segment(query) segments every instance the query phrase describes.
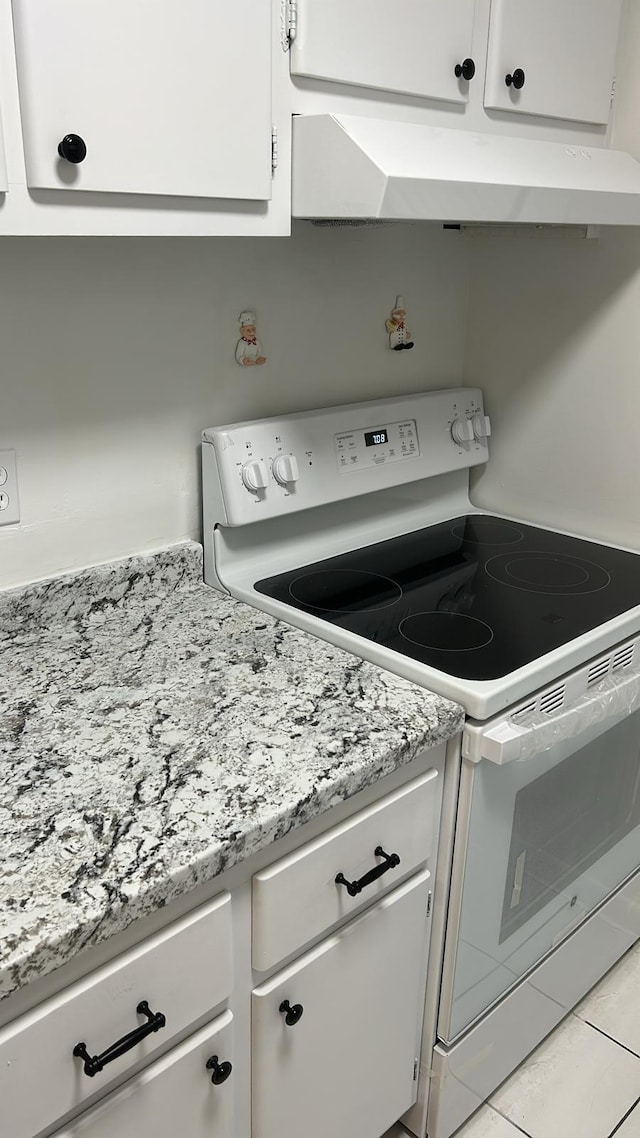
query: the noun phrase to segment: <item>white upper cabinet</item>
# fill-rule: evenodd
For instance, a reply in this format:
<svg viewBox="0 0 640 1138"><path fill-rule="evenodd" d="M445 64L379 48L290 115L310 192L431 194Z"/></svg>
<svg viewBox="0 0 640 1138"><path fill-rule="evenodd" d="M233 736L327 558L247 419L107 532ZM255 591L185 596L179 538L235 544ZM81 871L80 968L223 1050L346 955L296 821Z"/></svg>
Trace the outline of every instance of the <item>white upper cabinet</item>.
<svg viewBox="0 0 640 1138"><path fill-rule="evenodd" d="M485 92L485 107L605 125L609 118L622 0L492 0Z"/></svg>
<svg viewBox="0 0 640 1138"><path fill-rule="evenodd" d="M268 0L96 0L13 0L19 85L28 186L34 188L267 201L271 196L271 6Z"/></svg>
<svg viewBox="0 0 640 1138"><path fill-rule="evenodd" d="M475 0L319 0L298 0L296 33L291 52L291 73L299 75L460 103L468 100L469 82L462 73L469 76L474 68L470 62ZM456 76L456 65L461 73Z"/></svg>

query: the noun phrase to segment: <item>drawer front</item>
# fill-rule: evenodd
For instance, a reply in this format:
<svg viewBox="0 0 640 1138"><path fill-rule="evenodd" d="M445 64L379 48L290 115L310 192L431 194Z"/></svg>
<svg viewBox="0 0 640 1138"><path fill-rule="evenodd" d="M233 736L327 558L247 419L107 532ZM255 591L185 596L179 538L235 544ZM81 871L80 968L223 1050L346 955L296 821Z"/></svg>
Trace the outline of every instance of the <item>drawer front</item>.
<svg viewBox="0 0 640 1138"><path fill-rule="evenodd" d="M12 1119L11 1138L28 1138L73 1109L160 1046L165 1046L168 1039L222 1002L232 991L231 895L226 893L66 990L0 1031L0 1100L4 1117ZM84 1073L82 1059L73 1056L74 1047L83 1041L91 1057L98 1055L147 1021L136 1009L141 1001L147 1001L151 1011L165 1015L167 1025L146 1037L91 1078Z"/></svg>
<svg viewBox="0 0 640 1138"><path fill-rule="evenodd" d="M253 1047L252 1074L252 1138L278 1138L299 1133L307 1138L371 1138L392 1125L415 1101L417 1090L416 1071L423 1014L429 923L426 914L430 873L424 870L252 993ZM291 1023L285 1021L284 1002L291 1008Z"/></svg>
<svg viewBox="0 0 640 1138"><path fill-rule="evenodd" d="M253 966L260 971L268 969L341 920L376 900L396 885L399 879L435 855L441 799L441 779L434 768L422 776L253 877ZM351 896L345 886L335 883L339 872L350 882L358 881L375 867L385 865L384 858L374 853L379 846L387 854L397 854L401 862L367 885L357 896Z"/></svg>
<svg viewBox="0 0 640 1138"><path fill-rule="evenodd" d="M144 1138L148 1135L159 1138L232 1138L233 1088L232 1014L227 1012L129 1081L124 1087L57 1133L53 1138ZM212 1070L207 1068L207 1062L213 1059L217 1062L216 1075L224 1080L217 1085L212 1084ZM224 1063L231 1063L231 1073L227 1074Z"/></svg>

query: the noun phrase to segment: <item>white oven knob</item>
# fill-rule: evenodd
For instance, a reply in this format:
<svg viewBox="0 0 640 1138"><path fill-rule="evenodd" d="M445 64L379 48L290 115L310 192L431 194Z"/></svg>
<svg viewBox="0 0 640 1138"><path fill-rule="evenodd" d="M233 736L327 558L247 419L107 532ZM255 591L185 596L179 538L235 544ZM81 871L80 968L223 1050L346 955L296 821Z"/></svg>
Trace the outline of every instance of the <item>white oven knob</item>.
<svg viewBox="0 0 640 1138"><path fill-rule="evenodd" d="M491 423L488 416L481 414L476 414L473 418L472 422L475 438L479 441L488 438L491 434Z"/></svg>
<svg viewBox="0 0 640 1138"><path fill-rule="evenodd" d="M243 466L242 471L242 479L244 484L249 490L254 491L266 488L269 482L269 475L265 464L262 460L255 459L247 461Z"/></svg>
<svg viewBox="0 0 640 1138"><path fill-rule="evenodd" d="M467 443L473 441L474 437L474 429L472 421L466 417L455 419L451 427L451 432L453 440L459 444Z"/></svg>
<svg viewBox="0 0 640 1138"><path fill-rule="evenodd" d="M273 461L272 468L272 472L276 481L283 486L296 482L299 477L299 472L298 463L295 455L289 454L277 455Z"/></svg>

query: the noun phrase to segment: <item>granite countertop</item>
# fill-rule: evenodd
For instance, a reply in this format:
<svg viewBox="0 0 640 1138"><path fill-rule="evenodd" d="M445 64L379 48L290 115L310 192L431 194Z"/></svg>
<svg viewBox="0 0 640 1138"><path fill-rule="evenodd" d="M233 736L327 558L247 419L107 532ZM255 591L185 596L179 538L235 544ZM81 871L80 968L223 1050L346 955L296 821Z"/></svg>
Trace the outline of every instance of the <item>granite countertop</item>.
<svg viewBox="0 0 640 1138"><path fill-rule="evenodd" d="M226 869L411 760L422 748L449 738L462 727L463 709L203 585L200 545L185 543L154 555L135 558L0 594L2 665L0 669L0 999Z"/></svg>

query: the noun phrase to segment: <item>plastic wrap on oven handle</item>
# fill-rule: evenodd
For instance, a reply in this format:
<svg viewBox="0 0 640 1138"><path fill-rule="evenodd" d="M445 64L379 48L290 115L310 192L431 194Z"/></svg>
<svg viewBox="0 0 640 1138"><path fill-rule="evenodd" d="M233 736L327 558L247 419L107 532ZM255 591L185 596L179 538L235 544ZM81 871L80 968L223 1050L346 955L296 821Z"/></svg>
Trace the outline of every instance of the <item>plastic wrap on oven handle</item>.
<svg viewBox="0 0 640 1138"><path fill-rule="evenodd" d="M577 737L594 727L617 721L640 709L640 666L632 666L619 673L606 677L576 701L553 716L540 712L532 712L517 719L510 718L470 740L469 748L464 750L465 756L475 762L485 759L500 765L514 761L525 761L551 749L557 743Z"/></svg>

